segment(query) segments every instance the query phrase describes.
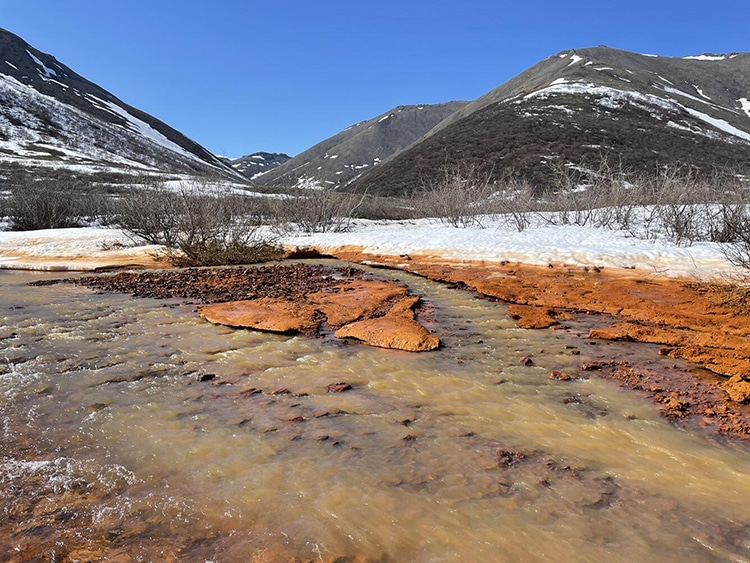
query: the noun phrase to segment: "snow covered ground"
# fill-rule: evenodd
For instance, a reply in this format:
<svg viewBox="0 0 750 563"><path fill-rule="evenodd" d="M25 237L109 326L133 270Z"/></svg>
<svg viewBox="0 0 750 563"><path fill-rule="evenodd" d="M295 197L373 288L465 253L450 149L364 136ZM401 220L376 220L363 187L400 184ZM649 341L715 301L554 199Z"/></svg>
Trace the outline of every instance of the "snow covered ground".
<svg viewBox="0 0 750 563"><path fill-rule="evenodd" d="M539 222L520 233L501 220L486 223L484 228L454 228L431 219L407 221L358 221L352 224L350 231L342 233L286 234L279 242L290 247L314 246L325 252L344 246L361 247L365 253L388 255L426 255L456 260L520 262L545 265L549 263L561 264L631 268L646 274L703 278L718 278L737 275L741 271L728 262L721 251L721 245L713 243L696 243L690 246L679 246L664 240L644 240L632 237L623 232L591 227L549 225ZM27 232L0 232L0 268L65 269L66 262L70 268L89 269L119 263L130 257L145 256L157 249L152 246L132 247L132 242L121 231L103 228L85 228Z"/></svg>

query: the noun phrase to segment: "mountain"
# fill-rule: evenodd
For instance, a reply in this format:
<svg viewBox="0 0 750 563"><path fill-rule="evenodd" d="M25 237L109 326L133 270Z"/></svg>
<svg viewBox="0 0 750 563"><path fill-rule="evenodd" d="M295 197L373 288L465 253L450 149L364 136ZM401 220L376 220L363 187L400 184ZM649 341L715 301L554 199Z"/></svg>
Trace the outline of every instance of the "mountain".
<svg viewBox="0 0 750 563"><path fill-rule="evenodd" d="M718 169L740 169L750 164L750 53L703 55L680 58L644 55L603 47L564 51L544 60L444 119L422 138L349 184L346 189L384 195L394 195L409 192L443 167L478 166L498 177L511 173L543 189L550 186L560 168L596 168L602 160L631 171L653 172L667 164L689 165L709 174Z"/></svg>
<svg viewBox="0 0 750 563"><path fill-rule="evenodd" d="M154 117L123 102L110 93L79 75L50 55L43 53L8 31L0 29L0 171L33 169L39 173L64 169L77 173L147 174L166 173L180 173L194 175L219 175L237 177L236 173L203 147Z"/></svg>
<svg viewBox="0 0 750 563"><path fill-rule="evenodd" d="M321 186L333 189L343 188L359 178L365 171L376 167L383 161L416 141L451 114L465 106L467 102L451 102L443 104L399 106L374 118L353 125L307 150L267 173L255 178L258 183L297 186Z"/></svg>
<svg viewBox="0 0 750 563"><path fill-rule="evenodd" d="M280 166L292 158L286 154L282 153L257 152L234 159L227 159L226 163L247 178L252 179L271 170Z"/></svg>

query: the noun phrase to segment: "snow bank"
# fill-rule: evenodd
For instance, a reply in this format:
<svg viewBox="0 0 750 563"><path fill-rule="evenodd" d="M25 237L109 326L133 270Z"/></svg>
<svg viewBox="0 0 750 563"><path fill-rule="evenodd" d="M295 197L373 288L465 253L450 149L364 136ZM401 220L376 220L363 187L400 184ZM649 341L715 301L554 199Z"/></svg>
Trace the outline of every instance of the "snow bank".
<svg viewBox="0 0 750 563"><path fill-rule="evenodd" d="M644 240L631 237L620 231L570 225L552 226L540 220L521 233L501 219L486 222L485 228L453 228L433 219L408 221L356 221L347 233L295 233L285 235L279 242L291 247L315 246L325 253L344 246L362 247L367 254L399 256L408 254L432 256L455 260L487 261L491 262L510 261L545 265L549 263L627 268L661 275L712 278L736 275L740 271L727 261L717 243L697 243L688 247L679 246L663 240ZM85 228L26 232L0 232L0 268L39 267L45 257L59 266L67 261L110 262L117 252L146 255L157 248L152 246L122 248L118 245L133 245L120 230L101 228Z"/></svg>

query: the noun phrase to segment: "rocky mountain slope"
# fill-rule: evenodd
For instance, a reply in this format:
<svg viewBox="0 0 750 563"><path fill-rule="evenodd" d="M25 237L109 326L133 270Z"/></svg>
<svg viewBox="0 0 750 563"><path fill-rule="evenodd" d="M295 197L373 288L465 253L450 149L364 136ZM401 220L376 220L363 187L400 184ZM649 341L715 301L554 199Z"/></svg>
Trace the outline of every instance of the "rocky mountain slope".
<svg viewBox="0 0 750 563"><path fill-rule="evenodd" d="M628 170L652 172L667 164L691 165L708 174L717 169L737 169L750 165L750 53L673 58L644 55L602 47L563 52L545 59L489 93L455 111L414 144L351 182L346 189L385 195L407 193L445 166L478 166L498 177L511 172L544 189L552 184L559 169L596 168L603 159Z"/></svg>
<svg viewBox="0 0 750 563"><path fill-rule="evenodd" d="M286 154L282 153L257 152L234 159L227 159L226 163L247 178L251 179L268 172L280 166L292 158Z"/></svg>
<svg viewBox="0 0 750 563"><path fill-rule="evenodd" d="M123 102L108 92L79 75L52 56L39 51L14 34L0 28L0 172L35 169L40 173L63 169L77 173L145 174L168 173L238 177L235 172L204 148L159 120Z"/></svg>
<svg viewBox="0 0 750 563"><path fill-rule="evenodd" d="M445 104L400 106L371 119L353 125L296 156L287 162L265 174L255 177L255 181L263 184L313 187L344 188L359 178L368 170L376 167L383 161L416 141L451 114L465 106L467 102L450 102Z"/></svg>

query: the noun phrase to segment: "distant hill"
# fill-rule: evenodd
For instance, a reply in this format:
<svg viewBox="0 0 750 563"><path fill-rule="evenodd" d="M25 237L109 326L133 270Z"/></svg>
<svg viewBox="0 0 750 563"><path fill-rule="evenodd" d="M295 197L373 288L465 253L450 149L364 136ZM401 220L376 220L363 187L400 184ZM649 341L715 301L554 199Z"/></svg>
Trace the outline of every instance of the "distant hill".
<svg viewBox="0 0 750 563"><path fill-rule="evenodd" d="M36 170L40 173L63 169L76 173L145 174L180 173L189 175L239 177L237 173L200 145L154 117L125 103L56 60L53 56L39 51L14 34L0 28L0 172Z"/></svg>
<svg viewBox="0 0 750 563"><path fill-rule="evenodd" d="M445 104L400 106L373 118L356 124L314 146L267 173L255 178L258 183L294 186L316 185L333 189L345 188L362 176L366 172L418 140L436 125L455 112L465 106L467 102L450 102Z"/></svg>
<svg viewBox="0 0 750 563"><path fill-rule="evenodd" d="M225 162L235 170L247 178L252 179L260 175L268 172L280 166L292 158L286 154L282 153L257 152L234 159L225 159Z"/></svg>
<svg viewBox="0 0 750 563"><path fill-rule="evenodd" d="M511 171L542 188L551 185L557 168L595 166L603 159L626 169L653 172L663 165L678 163L690 165L708 173L716 169L736 169L750 164L750 53L696 56L679 58L644 55L603 47L563 51L536 64L509 81L446 117L420 140L348 183L345 189L394 196L411 191L444 166L477 165L499 177Z"/></svg>

